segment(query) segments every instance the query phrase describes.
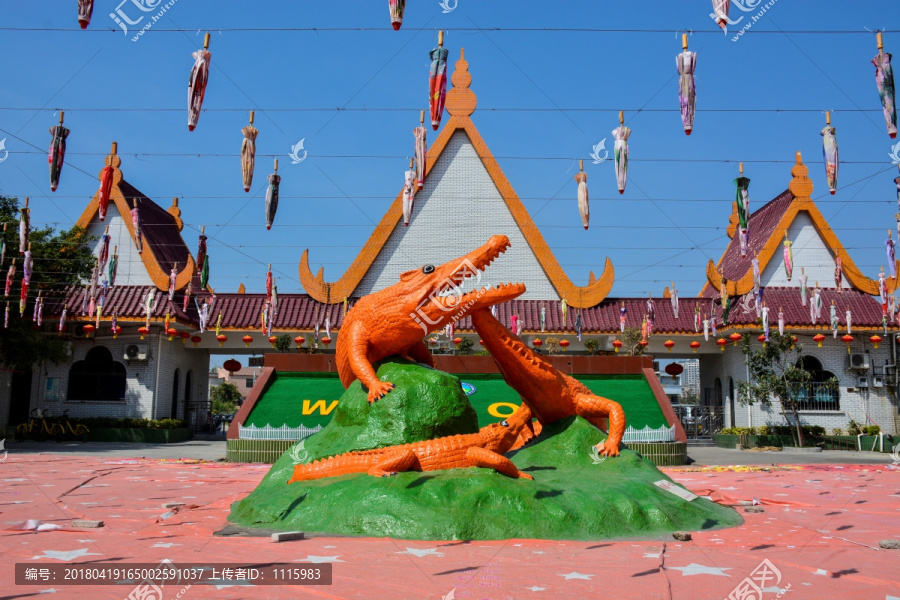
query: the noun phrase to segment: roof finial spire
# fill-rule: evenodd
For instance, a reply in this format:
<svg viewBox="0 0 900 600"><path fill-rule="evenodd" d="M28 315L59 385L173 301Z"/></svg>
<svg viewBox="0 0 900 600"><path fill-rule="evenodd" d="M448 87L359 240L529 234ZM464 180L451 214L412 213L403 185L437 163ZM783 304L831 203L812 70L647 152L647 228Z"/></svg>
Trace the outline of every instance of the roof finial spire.
<svg viewBox="0 0 900 600"><path fill-rule="evenodd" d="M468 63L465 58L464 48L460 48L460 59L455 63L455 70L451 78L452 88L448 91L445 104L446 111L452 116L469 117L475 110L477 103L477 99L474 93L469 88L471 84L472 78L468 70Z"/></svg>

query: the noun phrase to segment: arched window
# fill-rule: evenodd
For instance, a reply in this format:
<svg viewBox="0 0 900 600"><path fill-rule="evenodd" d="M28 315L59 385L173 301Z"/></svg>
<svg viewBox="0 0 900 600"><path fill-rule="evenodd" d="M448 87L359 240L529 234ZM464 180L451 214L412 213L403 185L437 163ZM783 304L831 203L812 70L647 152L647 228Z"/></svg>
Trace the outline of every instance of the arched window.
<svg viewBox="0 0 900 600"><path fill-rule="evenodd" d="M114 361L110 350L102 346L95 346L88 352L83 360L75 362L69 370L67 399L71 401L86 400L116 401L125 399L126 385L126 367L121 363Z"/></svg>
<svg viewBox="0 0 900 600"><path fill-rule="evenodd" d="M798 410L816 410L835 411L840 410L840 394L839 389L830 389L823 384L835 377L834 373L824 370L822 363L818 358L810 355L803 355L796 365L811 374L810 382L791 394L798 401Z"/></svg>

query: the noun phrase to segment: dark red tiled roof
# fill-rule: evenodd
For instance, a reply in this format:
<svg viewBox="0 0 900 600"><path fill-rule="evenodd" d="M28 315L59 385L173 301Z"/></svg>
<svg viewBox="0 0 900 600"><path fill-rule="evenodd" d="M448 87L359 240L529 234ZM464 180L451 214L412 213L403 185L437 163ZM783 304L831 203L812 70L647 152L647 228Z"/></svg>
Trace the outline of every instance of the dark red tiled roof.
<svg viewBox="0 0 900 600"><path fill-rule="evenodd" d="M180 270L184 268L188 261L189 250L183 239L175 218L168 212L124 180L118 185L129 205L133 207L135 198L140 201L139 206L143 240L151 249L159 265L167 275L176 263Z"/></svg>
<svg viewBox="0 0 900 600"><path fill-rule="evenodd" d="M646 298L611 298L594 307L582 310L569 308L565 328L559 301L515 300L497 306L497 317L506 327L511 327L511 316L516 313L523 320L525 331L540 331L540 309L543 304L546 308L545 331L574 333L578 312L582 315L582 332L592 334L616 334L619 330L619 307L624 301L627 311L626 326L639 328L646 310ZM333 328L340 328L344 313L342 304L327 305L316 301L305 294L280 294L275 330L311 330L318 324L323 327L327 315ZM845 289L840 295L834 288L820 288L823 301L822 317L814 327L829 328L829 307L834 299L841 325L845 327L845 312L849 306L852 316L852 325L856 327L881 327L882 311L877 299L864 293ZM679 300L679 318L675 318L670 298L654 298L654 332L658 334L694 334L694 308L699 306L703 315L715 310L721 331L721 311L717 299L689 297ZM265 294L218 294L209 327L214 327L218 314L223 314L222 327L234 329L259 329ZM808 308L801 305L798 288L772 287L764 289L763 298L770 309L770 327L777 328L778 308L783 308L787 327L813 327ZM144 318L143 300L150 286L118 286L111 289L107 299L104 320L108 320L114 307L121 318ZM186 314L182 310L183 294L176 294L174 302L169 302L167 295L157 291L157 305L152 316L156 319L163 319L167 311L181 322L200 327L193 301ZM758 323L755 310L746 313L741 304L741 298L733 298L728 326L752 326ZM79 318L84 288L68 288L66 305L69 317ZM45 315L58 317L61 310L61 300L45 301ZM471 319L467 316L455 325L459 331L472 331Z"/></svg>
<svg viewBox="0 0 900 600"><path fill-rule="evenodd" d="M749 251L747 257L742 258L738 231L736 230L717 267L723 269L725 277L730 281L742 279L752 267L751 262L754 252L759 253L765 244L775 232L776 227L793 201L794 195L787 190L751 214L748 225L749 233ZM718 296L719 292L710 286L706 286L703 296L708 298Z"/></svg>

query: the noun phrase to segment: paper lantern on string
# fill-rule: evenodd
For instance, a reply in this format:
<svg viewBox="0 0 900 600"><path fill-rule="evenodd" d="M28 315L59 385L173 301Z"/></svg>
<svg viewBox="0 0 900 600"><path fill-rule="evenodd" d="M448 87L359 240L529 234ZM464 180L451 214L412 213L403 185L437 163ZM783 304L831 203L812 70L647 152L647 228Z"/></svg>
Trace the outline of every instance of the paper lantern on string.
<svg viewBox="0 0 900 600"><path fill-rule="evenodd" d="M817 342L817 347L821 348L822 347L822 343L826 338L826 336L820 333L813 337L813 341Z"/></svg>
<svg viewBox="0 0 900 600"><path fill-rule="evenodd" d="M670 340L665 340L664 345L667 349L668 352L671 352L672 347L674 347L675 343L674 341Z"/></svg>
<svg viewBox="0 0 900 600"><path fill-rule="evenodd" d="M294 338L294 341L297 347L298 351L299 351L301 347L305 342L305 338L301 335L299 335Z"/></svg>
<svg viewBox="0 0 900 600"><path fill-rule="evenodd" d="M228 374L232 375L243 367L240 362L234 359L228 359L222 366L230 373Z"/></svg>
<svg viewBox="0 0 900 600"><path fill-rule="evenodd" d="M168 336L168 340L171 341L175 338L174 337L178 335L178 330L174 328L169 328L165 331Z"/></svg>
<svg viewBox="0 0 900 600"><path fill-rule="evenodd" d="M83 329L86 337L88 338L92 337L93 334L96 328L93 324L87 323L89 324L84 325Z"/></svg>
<svg viewBox="0 0 900 600"><path fill-rule="evenodd" d="M738 343L742 338L741 334L735 332L730 335L729 338L734 344L736 347Z"/></svg>
<svg viewBox="0 0 900 600"><path fill-rule="evenodd" d="M268 339L269 342L274 349L275 347L275 343L277 339L277 337L275 336L270 336Z"/></svg>
<svg viewBox="0 0 900 600"><path fill-rule="evenodd" d="M684 370L683 366L678 363L669 363L665 368L665 372L671 376L675 377L681 374Z"/></svg>
<svg viewBox="0 0 900 600"><path fill-rule="evenodd" d="M183 344L186 344L186 342L191 336L189 332L185 330L184 330L179 333L179 335L182 340Z"/></svg>
<svg viewBox="0 0 900 600"><path fill-rule="evenodd" d="M198 335L195 335L190 338L195 348L199 346L197 345L202 341L202 337Z"/></svg>
<svg viewBox="0 0 900 600"><path fill-rule="evenodd" d="M138 327L138 332L140 335L140 340L144 340L146 335L150 334L150 329L147 327L143 326L139 328Z"/></svg>
<svg viewBox="0 0 900 600"><path fill-rule="evenodd" d="M321 344L327 348L329 344L330 344L332 340L330 337L326 336L320 339Z"/></svg>
<svg viewBox="0 0 900 600"><path fill-rule="evenodd" d="M646 340L641 340L639 343L639 344L643 350L644 349L648 346L649 342Z"/></svg>
<svg viewBox="0 0 900 600"><path fill-rule="evenodd" d="M463 339L461 337L457 337L452 340L456 347L458 348L461 343L462 343Z"/></svg>
<svg viewBox="0 0 900 600"><path fill-rule="evenodd" d="M620 348L623 346L623 342L617 339L612 342L614 349L614 353L618 353Z"/></svg>
<svg viewBox="0 0 900 600"><path fill-rule="evenodd" d="M854 341L854 337L852 335L846 334L840 339L847 345L848 354L852 353L851 352L851 349L850 344Z"/></svg>
<svg viewBox="0 0 900 600"><path fill-rule="evenodd" d="M118 326L116 326L113 330L112 328L113 335L113 339L117 339L118 335L122 333L122 327ZM876 347L877 349L877 344Z"/></svg>
<svg viewBox="0 0 900 600"><path fill-rule="evenodd" d="M539 338L534 338L531 343L535 348L539 348L543 343L543 341Z"/></svg>
<svg viewBox="0 0 900 600"><path fill-rule="evenodd" d="M483 346L484 344L482 339L479 339L478 342L478 344Z"/></svg>
<svg viewBox="0 0 900 600"><path fill-rule="evenodd" d="M717 345L719 345L721 351L724 352L726 346L728 342L727 340L723 338L719 338L716 342Z"/></svg>
<svg viewBox="0 0 900 600"><path fill-rule="evenodd" d="M791 338L791 350L795 349L794 348L794 347L799 340L799 339L796 335L792 335Z"/></svg>
<svg viewBox="0 0 900 600"><path fill-rule="evenodd" d="M227 335L223 334L220 334L216 336L217 341L219 342L219 346L222 347L227 340Z"/></svg>
<svg viewBox="0 0 900 600"><path fill-rule="evenodd" d="M251 335L247 334L247 335L243 336L242 340L245 344L245 347L249 347L250 343L254 342L253 341L253 337Z"/></svg>
<svg viewBox="0 0 900 600"><path fill-rule="evenodd" d="M695 340L690 343L690 347L691 347L695 354L701 345L700 342Z"/></svg>
<svg viewBox="0 0 900 600"><path fill-rule="evenodd" d="M881 336L875 335L874 335L869 338L870 342L872 342L874 347L874 349L878 349L879 344L882 340Z"/></svg>
<svg viewBox="0 0 900 600"><path fill-rule="evenodd" d="M566 339L562 339L559 343L563 350L565 352L570 344L570 342Z"/></svg>
<svg viewBox="0 0 900 600"><path fill-rule="evenodd" d="M428 341L429 345L434 346L438 343L438 340L435 338L430 338Z"/></svg>
<svg viewBox="0 0 900 600"><path fill-rule="evenodd" d="M758 337L758 341L761 342L764 348L767 346L767 340L765 334L760 334Z"/></svg>

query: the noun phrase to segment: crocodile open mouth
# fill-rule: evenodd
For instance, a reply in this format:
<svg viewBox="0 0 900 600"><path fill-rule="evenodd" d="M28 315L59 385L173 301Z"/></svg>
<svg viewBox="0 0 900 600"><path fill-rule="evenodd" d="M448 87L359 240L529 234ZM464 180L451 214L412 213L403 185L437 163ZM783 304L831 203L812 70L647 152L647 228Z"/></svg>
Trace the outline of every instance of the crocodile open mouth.
<svg viewBox="0 0 900 600"><path fill-rule="evenodd" d="M500 303L514 298L525 292L524 283L502 283L491 286L482 286L466 293L461 292L462 287L474 279L476 284L480 280L488 266L511 246L507 237L502 234L492 237L483 247L462 258L458 266L445 280L445 288L433 299L445 309L453 309L459 307L474 308L476 303L482 307Z"/></svg>

